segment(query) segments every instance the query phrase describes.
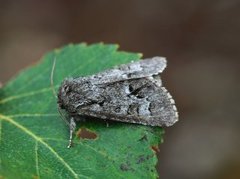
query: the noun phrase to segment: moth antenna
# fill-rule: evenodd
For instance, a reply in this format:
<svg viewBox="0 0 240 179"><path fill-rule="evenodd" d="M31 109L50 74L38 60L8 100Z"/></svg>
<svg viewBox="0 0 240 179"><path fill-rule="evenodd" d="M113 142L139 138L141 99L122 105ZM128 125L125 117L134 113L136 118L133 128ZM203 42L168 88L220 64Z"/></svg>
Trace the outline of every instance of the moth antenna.
<svg viewBox="0 0 240 179"><path fill-rule="evenodd" d="M53 61L53 66L52 67L50 79L51 79L51 88L53 93L55 97L56 98L57 98L57 94L55 88L54 87L54 83L53 78L56 62L56 56ZM58 112L60 115L60 116L65 123L69 126L70 126L69 122L67 121L62 113L60 108L59 107L58 105Z"/></svg>
<svg viewBox="0 0 240 179"><path fill-rule="evenodd" d="M51 79L51 85L52 91L55 97L56 98L57 98L57 94L54 87L53 75L54 73L56 61L56 56L53 61L53 66L52 67L50 79Z"/></svg>

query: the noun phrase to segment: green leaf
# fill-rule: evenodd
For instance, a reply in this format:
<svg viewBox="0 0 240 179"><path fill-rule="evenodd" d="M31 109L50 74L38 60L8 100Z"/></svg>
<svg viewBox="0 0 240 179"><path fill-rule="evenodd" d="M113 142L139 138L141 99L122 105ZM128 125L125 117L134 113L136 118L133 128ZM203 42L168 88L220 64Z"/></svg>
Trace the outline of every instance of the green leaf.
<svg viewBox="0 0 240 179"><path fill-rule="evenodd" d="M80 129L75 135L73 148L67 149L69 134L68 128L58 113L56 99L52 92L50 82L50 76L54 58L56 58L56 65L54 75L54 83L57 90L63 79L67 77L73 77L89 75L112 67L119 64L126 63L140 58L140 54L123 52L117 51L118 45L113 45L95 44L93 45L80 44L76 45L69 45L63 48L51 52L44 56L40 63L23 71L0 90L0 117L1 121L0 130L0 152L1 161L0 172L0 178L157 178L158 176L155 166L157 162L156 152L152 149L161 142L163 130L158 127L152 127L123 123L111 122L108 128L105 121L97 120L90 120L80 123L78 127L84 127L97 135L97 139L87 139L79 138Z"/></svg>

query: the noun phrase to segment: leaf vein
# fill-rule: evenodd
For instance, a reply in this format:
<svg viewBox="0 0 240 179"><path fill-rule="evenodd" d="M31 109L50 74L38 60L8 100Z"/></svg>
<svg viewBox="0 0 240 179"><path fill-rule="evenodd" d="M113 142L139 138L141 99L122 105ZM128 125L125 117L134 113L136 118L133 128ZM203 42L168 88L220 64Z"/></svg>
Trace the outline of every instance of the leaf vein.
<svg viewBox="0 0 240 179"><path fill-rule="evenodd" d="M11 118L7 116L3 115L0 114L0 118L12 124L16 127L20 129L24 132L31 136L33 138L38 142L40 143L50 150L57 159L71 172L74 177L74 178L78 178L78 174L67 164L63 158L56 153L56 151L39 137L34 134L34 133L23 126L15 121ZM85 177L87 176L82 176Z"/></svg>
<svg viewBox="0 0 240 179"><path fill-rule="evenodd" d="M36 113L31 114L27 113L24 114L24 113L20 114L10 115L7 116L11 118L24 117L50 117L59 116L59 114L57 113L48 114Z"/></svg>
<svg viewBox="0 0 240 179"><path fill-rule="evenodd" d="M38 94L46 92L51 90L51 88L44 88L39 90L38 90L25 93L24 93L17 95L8 97L4 99L0 100L0 104L2 104L10 101L13 100L25 97L32 96L36 94Z"/></svg>
<svg viewBox="0 0 240 179"><path fill-rule="evenodd" d="M47 68L40 73L36 75L35 76L35 77L28 80L26 84L25 82L25 85L22 85L19 89L18 87L17 92L21 92L20 91L25 89L30 85L34 83L32 82L38 81L36 80L40 80L38 79L44 76L42 74L46 73L50 68Z"/></svg>
<svg viewBox="0 0 240 179"><path fill-rule="evenodd" d="M98 151L92 147L86 144L83 145L82 143L77 143L80 144L83 146L85 146L92 150L96 153L101 155L107 159L114 162L115 160L116 162L116 159L109 157L103 152ZM124 178L119 172L117 173L116 171L115 174L123 178ZM115 168L116 170L116 166L115 165L111 165Z"/></svg>
<svg viewBox="0 0 240 179"><path fill-rule="evenodd" d="M38 154L38 141L36 141L35 148L35 153L36 167L36 173L39 179L40 179L39 167Z"/></svg>
<svg viewBox="0 0 240 179"><path fill-rule="evenodd" d="M101 151L97 150L89 145L88 146L85 142L84 144L80 142L74 144L79 145L83 145L81 146L86 147L93 151L97 154L98 154L102 156L110 161L114 162L118 160L117 159L110 157L108 157L108 155ZM58 139L54 138L42 138L45 140L50 140L61 141L65 142L65 140ZM123 178L125 178L119 173L115 172L115 174ZM115 168L116 170L116 166L115 165L111 165Z"/></svg>

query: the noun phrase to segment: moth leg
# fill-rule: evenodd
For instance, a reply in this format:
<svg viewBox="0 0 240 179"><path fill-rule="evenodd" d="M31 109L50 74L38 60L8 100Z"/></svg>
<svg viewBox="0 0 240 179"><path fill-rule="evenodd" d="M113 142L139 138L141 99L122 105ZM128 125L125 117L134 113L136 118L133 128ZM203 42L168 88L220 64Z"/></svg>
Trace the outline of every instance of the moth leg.
<svg viewBox="0 0 240 179"><path fill-rule="evenodd" d="M73 117L71 117L69 126L70 134L68 147L69 149L72 145L73 132L75 131L76 125L75 121Z"/></svg>
<svg viewBox="0 0 240 179"><path fill-rule="evenodd" d="M109 125L109 124L106 120L106 126L108 129Z"/></svg>
<svg viewBox="0 0 240 179"><path fill-rule="evenodd" d="M106 122L106 126L108 129L109 125L108 121L104 119L105 124Z"/></svg>

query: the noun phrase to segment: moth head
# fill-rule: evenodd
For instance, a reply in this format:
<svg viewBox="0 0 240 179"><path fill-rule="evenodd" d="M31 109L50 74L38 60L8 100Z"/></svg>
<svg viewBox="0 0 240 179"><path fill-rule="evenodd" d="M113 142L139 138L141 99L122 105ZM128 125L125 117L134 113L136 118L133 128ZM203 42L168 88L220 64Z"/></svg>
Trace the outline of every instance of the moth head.
<svg viewBox="0 0 240 179"><path fill-rule="evenodd" d="M77 108L87 105L90 103L91 103L91 99L93 95L92 85L89 81L81 79L76 79L68 78L70 79L65 79L59 89L58 96L58 104L61 109L65 109L69 112L73 112L72 113L76 112Z"/></svg>
<svg viewBox="0 0 240 179"><path fill-rule="evenodd" d="M59 88L58 93L58 104L61 109L65 109L66 107L66 103L68 102L67 97L68 94L70 89L71 83L71 79L65 79Z"/></svg>

